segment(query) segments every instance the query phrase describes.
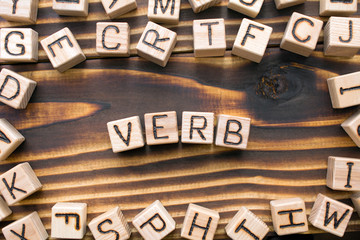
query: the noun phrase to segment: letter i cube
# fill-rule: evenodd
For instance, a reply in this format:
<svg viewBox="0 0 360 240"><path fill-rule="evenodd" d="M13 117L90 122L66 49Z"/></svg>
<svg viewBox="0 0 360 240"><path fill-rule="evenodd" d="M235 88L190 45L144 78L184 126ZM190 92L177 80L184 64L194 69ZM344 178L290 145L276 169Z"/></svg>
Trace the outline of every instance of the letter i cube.
<svg viewBox="0 0 360 240"><path fill-rule="evenodd" d="M328 159L327 177L326 181L328 187L334 190L351 191L360 191L360 159L350 158L338 157L330 156Z"/></svg>

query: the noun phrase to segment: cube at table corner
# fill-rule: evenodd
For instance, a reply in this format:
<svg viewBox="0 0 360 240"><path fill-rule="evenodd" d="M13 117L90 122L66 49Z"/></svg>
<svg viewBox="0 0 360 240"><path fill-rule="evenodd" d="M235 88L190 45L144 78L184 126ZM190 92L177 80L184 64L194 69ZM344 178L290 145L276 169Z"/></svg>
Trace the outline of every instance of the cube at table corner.
<svg viewBox="0 0 360 240"><path fill-rule="evenodd" d="M188 0L191 6L194 13L198 13L207 9L221 2L221 0Z"/></svg>
<svg viewBox="0 0 360 240"><path fill-rule="evenodd" d="M107 126L112 147L114 153L125 151L133 149L140 148L144 146L144 142L142 129L139 116L131 117L114 121L108 122Z"/></svg>
<svg viewBox="0 0 360 240"><path fill-rule="evenodd" d="M248 141L250 130L250 125L251 119L247 118L240 117L221 114L218 115L217 132L216 136L215 145L220 146L241 149L246 149Z"/></svg>
<svg viewBox="0 0 360 240"><path fill-rule="evenodd" d="M183 226L181 230L181 237L188 239L197 240L213 240L215 232L217 228L220 217L218 212L195 204L190 203L184 218Z"/></svg>
<svg viewBox="0 0 360 240"><path fill-rule="evenodd" d="M232 50L232 54L245 58L254 62L259 63L262 59L264 54L271 35L273 29L267 25L261 24L251 20L244 18L242 22L235 40Z"/></svg>
<svg viewBox="0 0 360 240"><path fill-rule="evenodd" d="M122 212L119 207L115 207L91 220L91 221L88 225L90 230L94 236L95 240L106 240L110 238L121 240L125 240L129 239L131 234L131 230Z"/></svg>
<svg viewBox="0 0 360 240"><path fill-rule="evenodd" d="M286 8L297 5L302 4L306 2L306 0L274 0L276 7L278 10Z"/></svg>
<svg viewBox="0 0 360 240"><path fill-rule="evenodd" d="M227 5L228 8L233 10L250 17L255 18L259 13L264 2L264 0L249 0L251 1L243 0L229 0L228 7Z"/></svg>
<svg viewBox="0 0 360 240"><path fill-rule="evenodd" d="M225 24L223 18L219 18L217 19L212 19L194 20L193 23L194 50L195 57L204 57L225 56L226 46Z"/></svg>
<svg viewBox="0 0 360 240"><path fill-rule="evenodd" d="M338 76L327 79L328 87L332 105L333 108L344 108L352 106L359 105L360 103L360 71L348 74Z"/></svg>
<svg viewBox="0 0 360 240"><path fill-rule="evenodd" d="M48 238L48 234L37 212L34 212L8 225L2 229L2 231L4 235L6 240L23 239L40 240L44 240Z"/></svg>
<svg viewBox="0 0 360 240"><path fill-rule="evenodd" d="M150 61L163 67L165 67L176 44L177 34L174 32L153 22L149 21L145 28L143 33L136 47L138 55Z"/></svg>
<svg viewBox="0 0 360 240"><path fill-rule="evenodd" d="M319 13L320 16L349 16L357 12L357 1L355 0L320 0L320 4Z"/></svg>
<svg viewBox="0 0 360 240"><path fill-rule="evenodd" d="M52 207L51 220L51 238L70 239L82 239L86 233L87 205L86 203L75 203L61 202L56 204Z"/></svg>
<svg viewBox="0 0 360 240"><path fill-rule="evenodd" d="M159 200L158 199L134 217L132 222L134 226L145 240L159 240L163 238L169 234L174 230L176 224L174 220Z"/></svg>
<svg viewBox="0 0 360 240"><path fill-rule="evenodd" d="M13 126L5 119L4 118L0 118L0 161L5 160L21 143L25 141L25 137Z"/></svg>
<svg viewBox="0 0 360 240"><path fill-rule="evenodd" d="M262 220L249 210L245 207L241 207L239 211L236 214L229 222L224 229L229 237L234 240L254 240L252 239L262 240L266 235L269 231L268 227Z"/></svg>
<svg viewBox="0 0 360 240"><path fill-rule="evenodd" d="M330 17L324 29L324 55L330 56L353 57L359 51L360 47L360 19L356 18L340 17Z"/></svg>
<svg viewBox="0 0 360 240"><path fill-rule="evenodd" d="M38 10L38 6L39 0L29 0L23 1L25 0L19 1L11 0L4 1L6 0L1 0L0 3L0 16L5 19L9 21L19 22L32 23L36 23Z"/></svg>
<svg viewBox="0 0 360 240"><path fill-rule="evenodd" d="M182 114L182 121L181 142L184 143L208 144L212 144L214 137L214 119L215 121L214 113L208 112L194 112L184 111Z"/></svg>
<svg viewBox="0 0 360 240"><path fill-rule="evenodd" d="M294 12L291 16L286 27L283 37L281 41L280 48L303 56L308 57L314 50L317 44L318 38L319 38L323 23L322 21L296 12Z"/></svg>
<svg viewBox="0 0 360 240"><path fill-rule="evenodd" d="M131 11L137 8L137 4L136 0L120 0L122 1L114 0L101 0L103 6L108 16L112 19L118 18L118 17Z"/></svg>
<svg viewBox="0 0 360 240"><path fill-rule="evenodd" d="M300 198L291 198L287 199L283 199L270 201L271 212L273 224L275 232L279 235L285 235L305 232L308 231L308 224L306 214L305 202Z"/></svg>
<svg viewBox="0 0 360 240"><path fill-rule="evenodd" d="M88 0L53 0L53 3L52 8L57 14L67 16L79 16L84 17L88 16L88 12L89 2Z"/></svg>
<svg viewBox="0 0 360 240"><path fill-rule="evenodd" d="M28 162L17 165L0 176L1 181L0 182L0 191L5 200L9 206L11 206L34 193L42 188L42 185Z"/></svg>
<svg viewBox="0 0 360 240"><path fill-rule="evenodd" d="M357 212L357 213L359 216L360 218L360 192L355 192L357 193L354 193L351 197L352 202Z"/></svg>
<svg viewBox="0 0 360 240"><path fill-rule="evenodd" d="M360 111L357 111L357 112L347 119L341 124L341 126L350 137L357 146L360 147Z"/></svg>
<svg viewBox="0 0 360 240"><path fill-rule="evenodd" d="M66 27L49 36L41 41L41 44L54 68L61 72L63 72L84 61L86 58L75 38L71 31Z"/></svg>
<svg viewBox="0 0 360 240"><path fill-rule="evenodd" d="M0 59L9 62L34 62L38 61L38 33L30 28L0 28Z"/></svg>
<svg viewBox="0 0 360 240"><path fill-rule="evenodd" d="M7 217L12 214L12 211L11 210L6 203L2 197L0 195L0 221L4 220Z"/></svg>
<svg viewBox="0 0 360 240"><path fill-rule="evenodd" d="M322 194L318 194L318 195L315 201L309 217L309 222L314 226L318 228L340 237L344 235L346 228L350 220L353 210L353 208L345 204L330 198Z"/></svg>
<svg viewBox="0 0 360 240"><path fill-rule="evenodd" d="M128 22L98 22L96 25L96 51L99 55L103 56L126 57L130 56L130 28Z"/></svg>
<svg viewBox="0 0 360 240"><path fill-rule="evenodd" d="M326 182L328 187L334 190L351 191L360 191L360 159L340 157L329 156L328 160L327 175Z"/></svg>
<svg viewBox="0 0 360 240"><path fill-rule="evenodd" d="M178 24L179 20L180 8L180 4L181 0L148 0L148 13L147 15L149 20L157 23Z"/></svg>
<svg viewBox="0 0 360 240"><path fill-rule="evenodd" d="M178 127L177 122L177 115L175 111L167 111L169 112L148 113L144 115L145 128L146 142L149 145L156 145L163 144L178 143L179 139Z"/></svg>

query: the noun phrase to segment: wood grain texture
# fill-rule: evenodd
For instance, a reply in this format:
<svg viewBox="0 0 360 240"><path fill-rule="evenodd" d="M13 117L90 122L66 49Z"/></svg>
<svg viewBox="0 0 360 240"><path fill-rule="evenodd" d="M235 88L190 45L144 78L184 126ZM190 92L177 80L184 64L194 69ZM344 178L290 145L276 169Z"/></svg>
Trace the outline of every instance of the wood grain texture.
<svg viewBox="0 0 360 240"><path fill-rule="evenodd" d="M276 199L299 197L304 199L308 216L318 192L351 205L350 192L334 191L326 187L327 158L331 155L358 158L359 150L341 127L342 122L357 111L358 107L336 110L332 109L326 81L327 78L358 71L360 59L359 54L350 59L323 56L321 44L308 59L279 49L279 44L288 19L294 10L317 18L319 9L316 1L278 11L272 1L266 1L256 21L271 26L274 30L270 40L270 44L261 63L257 64L232 55L228 50L223 58L193 58L192 20L223 17L226 25L227 49L230 50L244 15L226 9L227 1L195 15L187 1L182 1L179 26L164 25L178 33L178 44L165 69L134 55L137 42L147 22L146 12L147 1L138 1L138 10L125 14L119 21L127 21L131 28L131 58L100 59L95 53L95 38L96 22L109 20L99 1L90 1L89 16L85 18L77 17L60 17L51 10L51 0L40 1L38 24L30 27L39 32L40 40L66 26L70 28L89 59L64 73L54 70L41 50L40 55L42 63L2 65L36 81L38 85L26 109L20 111L1 104L0 109L1 117L7 119L26 137L26 141L5 161L0 162L0 173L5 172L19 163L29 161L44 188L12 207L13 214L0 223L2 227L37 210L49 234L51 219L51 206L60 201L84 202L88 204L88 220L119 205L129 223L142 210L156 200L160 200L177 223L175 230L166 239L180 239L180 233L188 203L194 203L220 212L219 226L215 234L216 239L226 239L225 226L242 206L246 207L263 220L273 232L269 201ZM247 149L243 151L209 145L177 144L150 146L118 154L113 154L106 126L107 122L132 116L139 116L144 127L144 113L176 111L180 127L182 111L212 112L251 118L251 131ZM347 231L360 231L360 217L353 213ZM133 239L141 239L140 235L130 223ZM0 21L0 27L22 25ZM309 233L322 232L310 225ZM94 239L88 229L85 239Z"/></svg>

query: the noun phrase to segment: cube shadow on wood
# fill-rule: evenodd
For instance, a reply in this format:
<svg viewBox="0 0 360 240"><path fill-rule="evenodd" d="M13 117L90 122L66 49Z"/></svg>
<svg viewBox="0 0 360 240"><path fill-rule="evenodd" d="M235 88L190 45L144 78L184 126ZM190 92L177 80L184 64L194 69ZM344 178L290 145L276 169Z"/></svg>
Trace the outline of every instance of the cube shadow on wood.
<svg viewBox="0 0 360 240"><path fill-rule="evenodd" d="M337 157L330 156L328 159L327 176L326 182L328 187L334 190L351 191L360 191L360 159L351 158Z"/></svg>
<svg viewBox="0 0 360 240"><path fill-rule="evenodd" d="M354 142L359 148L360 146L360 111L357 112L347 119L341 124L342 127Z"/></svg>
<svg viewBox="0 0 360 240"><path fill-rule="evenodd" d="M177 115L175 111L168 111L170 112L149 113L144 115L145 126L146 142L149 145L154 145L165 144L176 143L179 141L179 137L177 121Z"/></svg>
<svg viewBox="0 0 360 240"><path fill-rule="evenodd" d="M198 13L207 9L221 2L221 0L188 0L192 8L194 13Z"/></svg>
<svg viewBox="0 0 360 240"><path fill-rule="evenodd" d="M319 15L322 16L349 16L357 12L357 0L319 0L320 2Z"/></svg>
<svg viewBox="0 0 360 240"><path fill-rule="evenodd" d="M7 120L2 118L1 120L0 118L0 161L5 160L21 143L25 141L25 140L24 136L19 133L17 129L10 124Z"/></svg>
<svg viewBox="0 0 360 240"><path fill-rule="evenodd" d="M103 56L126 57L130 56L130 28L128 23L124 22L120 23L114 22L98 22L96 25L96 51L99 55Z"/></svg>
<svg viewBox="0 0 360 240"><path fill-rule="evenodd" d="M88 11L89 1L87 0L53 0L53 5L52 7L55 12L60 15L71 16L80 16L84 17L88 15Z"/></svg>
<svg viewBox="0 0 360 240"><path fill-rule="evenodd" d="M155 22L160 23L177 24L179 21L180 8L180 4L181 0L148 0L148 13L147 15L149 20Z"/></svg>
<svg viewBox="0 0 360 240"><path fill-rule="evenodd" d="M212 144L214 135L214 119L215 121L214 113L204 112L190 112L184 111L182 117L182 125L181 142L185 143L208 144Z"/></svg>
<svg viewBox="0 0 360 240"><path fill-rule="evenodd" d="M137 8L137 4L136 0L120 0L122 1L114 0L101 0L103 6L108 16L112 19L118 18L120 16L133 10Z"/></svg>
<svg viewBox="0 0 360 240"><path fill-rule="evenodd" d="M5 19L9 21L22 22L31 23L35 23L37 19L38 7L39 0L22 0L18 1L10 0L4 0L0 1L0 16ZM13 4L16 3L15 5Z"/></svg>
<svg viewBox="0 0 360 240"><path fill-rule="evenodd" d="M229 0L228 7L228 8L243 14L250 17L255 18L259 13L264 2L264 0L249 0L251 1L243 0Z"/></svg>

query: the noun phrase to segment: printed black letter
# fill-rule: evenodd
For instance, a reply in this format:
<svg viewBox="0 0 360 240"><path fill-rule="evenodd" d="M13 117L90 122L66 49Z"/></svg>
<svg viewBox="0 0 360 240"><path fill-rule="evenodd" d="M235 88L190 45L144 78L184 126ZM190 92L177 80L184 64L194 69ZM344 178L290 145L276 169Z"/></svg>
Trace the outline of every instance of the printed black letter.
<svg viewBox="0 0 360 240"><path fill-rule="evenodd" d="M200 131L206 129L207 125L207 119L203 116L191 116L190 133L190 139L194 138L193 137L193 130L197 130L198 134L200 135L201 139L205 141L206 139L202 132ZM200 128L196 128L192 125L194 125L194 119L203 119L204 121L204 123L202 127Z"/></svg>
<svg viewBox="0 0 360 240"><path fill-rule="evenodd" d="M204 230L204 234L203 235L202 240L205 240L206 238L206 236L210 227L210 222L211 224L212 219L213 218L209 217L206 227L200 226L196 224L196 220L198 215L198 213L195 213L195 215L193 219L192 224L189 231L188 235L191 236L194 228L195 227L199 228Z"/></svg>
<svg viewBox="0 0 360 240"><path fill-rule="evenodd" d="M8 74L5 78L5 79L1 87L0 88L0 97L5 99L8 100L12 100L14 99L19 95L20 91L20 85L19 81L15 78L9 75ZM17 86L17 90L14 94L13 96L7 97L3 95L2 94L3 90L4 92L5 87L9 80L13 80L16 84Z"/></svg>
<svg viewBox="0 0 360 240"><path fill-rule="evenodd" d="M309 34L305 39L301 39L297 36L296 31L297 26L302 22L304 22L304 21L308 23L312 26L314 26L314 24L310 19L304 18L299 18L295 23L292 30L292 34L294 38L298 41L303 43L308 42L311 38L311 37Z"/></svg>
<svg viewBox="0 0 360 240"><path fill-rule="evenodd" d="M154 216L153 216L148 220L140 226L141 229L145 227L148 224L152 227L154 231L159 232L163 231L166 227L166 223L165 222L157 212ZM156 226L151 222L156 218L158 218L162 223L163 224L161 228L156 228Z"/></svg>
<svg viewBox="0 0 360 240"><path fill-rule="evenodd" d="M15 188L16 175L16 171L15 173L14 171L12 180L11 185L11 186L10 188L5 178L2 178L2 180L10 194L15 201L16 198L14 194L13 191L16 190L18 191L26 194L27 192L25 190L17 188L16 186Z"/></svg>
<svg viewBox="0 0 360 240"><path fill-rule="evenodd" d="M112 221L109 219L107 219L103 221L98 224L97 228L99 232L103 234L114 233L115 235L115 240L119 240L120 236L120 235L117 231L113 230L109 230L105 231L101 228L103 224L108 223L108 224L112 224Z"/></svg>
<svg viewBox="0 0 360 240"><path fill-rule="evenodd" d="M250 23L247 29L246 33L241 43L242 46L244 46L246 42L248 36L249 37L254 39L255 37L254 35L250 34L250 32L251 28L255 28L260 30L263 31L264 29L265 28L261 27L251 24Z"/></svg>
<svg viewBox="0 0 360 240"><path fill-rule="evenodd" d="M330 202L326 202L326 211L324 220L324 224L325 228L334 218L334 229L337 229L340 224L349 213L349 209L346 210L339 220L337 220L337 211L334 212L330 217L330 218L328 217L329 213L330 206Z"/></svg>
<svg viewBox="0 0 360 240"><path fill-rule="evenodd" d="M62 49L63 47L61 43L62 40L66 39L70 47L73 47L73 45L68 37L69 36L64 36L60 38L52 43L48 45L48 48L52 54L53 57L56 57L56 55L53 50L52 47L53 45L57 44L59 47L60 48Z"/></svg>
<svg viewBox="0 0 360 240"><path fill-rule="evenodd" d="M22 224L22 231L21 235L12 230L9 231L14 234L16 236L20 238L20 240L27 240L25 237L25 224Z"/></svg>
<svg viewBox="0 0 360 240"><path fill-rule="evenodd" d="M118 27L114 25L109 25L105 27L102 33L102 45L104 49L111 50L115 50L119 49L120 45L120 43L116 43L118 44L114 47L110 47L106 46L105 41L105 39L106 31L111 28L115 30L119 35L120 31Z"/></svg>
<svg viewBox="0 0 360 240"><path fill-rule="evenodd" d="M247 228L244 225L246 221L246 219L244 219L237 228L236 227L235 233L237 233L242 229L254 239L257 240L259 240L259 238Z"/></svg>
<svg viewBox="0 0 360 240"><path fill-rule="evenodd" d="M156 46L157 43L160 42L168 41L171 39L169 38L158 38L160 37L159 33L155 30L153 29L148 30L145 34L145 35L142 41L142 42L148 46L153 48L161 52L165 52L165 50ZM149 33L151 33L151 32L155 34L156 37L153 43L147 42L146 39Z"/></svg>
<svg viewBox="0 0 360 240"><path fill-rule="evenodd" d="M154 10L154 14L157 14L158 2L160 2L160 7L163 14L165 14L165 13L169 6L170 2L170 1L172 2L171 5L171 9L170 14L172 15L174 14L175 4L175 0L166 0L167 1L165 7L163 5L163 0L153 0L155 1Z"/></svg>
<svg viewBox="0 0 360 240"><path fill-rule="evenodd" d="M241 131L242 127L242 123L236 120L228 120L226 126L226 128L223 142L225 143L223 144L236 145L241 144L242 142L242 136L239 132ZM228 136L229 134L233 134L238 136L239 140L238 142L229 142L228 140ZM231 123L237 124L238 126L238 130L236 131L230 131L230 127Z"/></svg>
<svg viewBox="0 0 360 240"><path fill-rule="evenodd" d="M157 134L157 129L161 129L165 127L161 126L157 126L156 124L156 120L159 118L164 118L169 117L166 114L164 115L157 115L153 116L152 120L153 128L153 134L155 139L167 139L170 137L168 136L163 136L159 137Z"/></svg>
<svg viewBox="0 0 360 240"><path fill-rule="evenodd" d="M279 211L278 214L280 215L289 214L289 222L291 222L287 225L280 225L280 228L297 227L299 226L303 226L306 224L304 223L294 223L293 220L293 213L298 212L303 212L303 209L296 209L294 210Z"/></svg>
<svg viewBox="0 0 360 240"><path fill-rule="evenodd" d="M22 40L24 39L24 34L21 32L17 31L13 31L9 33L5 36L5 49L8 54L15 56L20 56L25 54L25 46L22 44L16 44L16 48L17 47L21 49L19 53L10 52L9 47L8 49L9 39L11 35L19 35Z"/></svg>
<svg viewBox="0 0 360 240"><path fill-rule="evenodd" d="M200 26L202 26L207 25L208 27L208 34L209 44L211 47L212 43L212 31L211 26L213 25L217 25L220 23L218 22L211 22L207 23L201 23Z"/></svg>
<svg viewBox="0 0 360 240"><path fill-rule="evenodd" d="M130 122L128 122L128 130L127 139L124 138L117 125L114 125L114 128L116 132L120 138L126 145L127 146L129 146L130 140L132 123Z"/></svg>
<svg viewBox="0 0 360 240"><path fill-rule="evenodd" d="M57 213L56 212L55 217L64 217L65 219L65 223L67 224L69 223L69 219L70 217L74 217L76 219L76 223L75 228L76 230L80 230L80 216L76 213Z"/></svg>

